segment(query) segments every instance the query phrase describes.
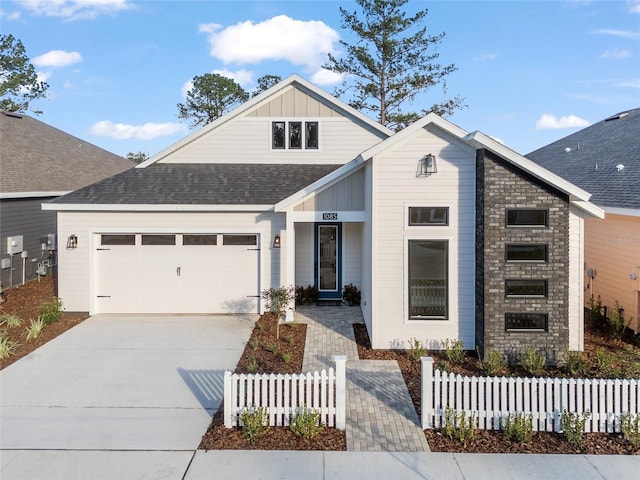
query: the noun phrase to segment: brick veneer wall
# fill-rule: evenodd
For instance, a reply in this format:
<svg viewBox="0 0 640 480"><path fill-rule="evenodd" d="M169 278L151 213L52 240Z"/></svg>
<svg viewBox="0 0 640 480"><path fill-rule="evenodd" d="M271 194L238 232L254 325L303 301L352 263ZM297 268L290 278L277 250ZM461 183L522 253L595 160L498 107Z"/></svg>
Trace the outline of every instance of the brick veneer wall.
<svg viewBox="0 0 640 480"><path fill-rule="evenodd" d="M477 199L476 232L477 236L476 275L476 339L482 353L497 350L512 362L531 346L545 353L550 364L554 364L569 344L568 292L569 272L569 203L566 195L547 186L485 150L479 150L477 156L476 194ZM548 258L546 263L506 263L505 245L510 243L524 244L531 243L548 244ZM548 283L548 298L505 298L505 279L546 279ZM548 227L522 228L506 226L506 212L507 208L548 208ZM534 331L505 331L505 312L531 312L548 314L548 328L546 332Z"/></svg>

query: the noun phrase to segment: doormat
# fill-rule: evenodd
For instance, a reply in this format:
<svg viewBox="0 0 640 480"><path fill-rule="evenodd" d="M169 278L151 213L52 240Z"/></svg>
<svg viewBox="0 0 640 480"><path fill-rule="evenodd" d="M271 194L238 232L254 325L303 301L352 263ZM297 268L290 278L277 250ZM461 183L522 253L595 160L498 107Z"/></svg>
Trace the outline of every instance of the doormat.
<svg viewBox="0 0 640 480"><path fill-rule="evenodd" d="M339 300L332 300L328 299L330 300L317 300L316 305L319 306L341 306L343 301Z"/></svg>

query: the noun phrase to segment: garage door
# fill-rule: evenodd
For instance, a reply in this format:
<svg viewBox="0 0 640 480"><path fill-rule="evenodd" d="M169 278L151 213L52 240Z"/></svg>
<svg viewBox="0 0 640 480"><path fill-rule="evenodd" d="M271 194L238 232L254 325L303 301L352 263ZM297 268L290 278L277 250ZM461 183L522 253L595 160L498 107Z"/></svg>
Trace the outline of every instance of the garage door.
<svg viewBox="0 0 640 480"><path fill-rule="evenodd" d="M95 310L100 313L258 313L259 287L259 236L254 234L115 234L97 234L97 247L95 253Z"/></svg>

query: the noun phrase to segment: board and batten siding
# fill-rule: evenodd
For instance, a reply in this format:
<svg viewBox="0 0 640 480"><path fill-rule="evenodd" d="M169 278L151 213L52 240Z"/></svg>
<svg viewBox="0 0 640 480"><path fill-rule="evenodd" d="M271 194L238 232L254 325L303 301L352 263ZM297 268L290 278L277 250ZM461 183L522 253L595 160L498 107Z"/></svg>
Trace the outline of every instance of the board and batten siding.
<svg viewBox="0 0 640 480"><path fill-rule="evenodd" d="M584 212L576 207L571 205L569 213L569 302L568 310L569 320L569 346L570 350L578 350L582 351L584 347L584 323L583 319L584 311L584 246L583 242L584 234Z"/></svg>
<svg viewBox="0 0 640 480"><path fill-rule="evenodd" d="M444 339L458 339L463 341L466 349L474 349L475 342L475 150L432 127L421 130L401 145L373 159L374 172L373 183L373 299L373 327L372 340L373 348L409 348L408 340L415 337L429 348L440 348ZM409 320L408 305L408 239L448 240L448 318L444 320ZM443 206L449 208L449 226L409 227L407 216L408 206ZM437 173L427 177L416 177L418 161L431 152L437 159Z"/></svg>
<svg viewBox="0 0 640 480"><path fill-rule="evenodd" d="M336 110L333 106L321 101L317 98L296 87L290 87L275 98L262 104L247 114L247 116L258 117L316 117L320 118L335 117L340 117L344 114Z"/></svg>
<svg viewBox="0 0 640 480"><path fill-rule="evenodd" d="M286 255L285 248L273 249L271 245L275 234L285 229L285 215L281 213L254 213L152 212L65 212L58 212L58 230L60 238L65 238L74 233L78 238L78 247L70 251L62 247L59 251L59 295L67 311L79 311L93 313L93 290L96 282L94 269L95 253L94 234L105 233L254 233L260 234L260 290L281 286L280 255ZM211 273L224 276L224 271Z"/></svg>
<svg viewBox="0 0 640 480"><path fill-rule="evenodd" d="M585 292L585 302L593 293L594 298L600 297L603 305L608 306L608 312L613 311L616 300L624 310L624 315L632 329L636 332L640 331L640 216L622 215L607 213L605 219L589 218L585 220L585 260L587 269L595 269L597 273L596 277L592 280ZM635 280L631 278L633 272L636 276Z"/></svg>
<svg viewBox="0 0 640 480"><path fill-rule="evenodd" d="M359 170L338 182L315 194L298 205L293 209L296 211L360 211L364 210L364 168Z"/></svg>

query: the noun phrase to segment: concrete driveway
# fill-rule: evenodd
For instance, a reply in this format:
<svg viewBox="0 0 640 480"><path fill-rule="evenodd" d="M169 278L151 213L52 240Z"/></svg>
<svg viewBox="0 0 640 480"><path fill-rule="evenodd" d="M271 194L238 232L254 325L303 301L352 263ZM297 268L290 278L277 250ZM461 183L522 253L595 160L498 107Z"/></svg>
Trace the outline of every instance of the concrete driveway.
<svg viewBox="0 0 640 480"><path fill-rule="evenodd" d="M16 453L9 450L192 451L196 448L223 396L222 377L224 370L234 368L249 337L256 316L132 316L98 315L89 319L0 372L0 449L4 468Z"/></svg>

